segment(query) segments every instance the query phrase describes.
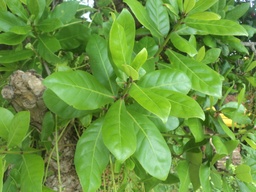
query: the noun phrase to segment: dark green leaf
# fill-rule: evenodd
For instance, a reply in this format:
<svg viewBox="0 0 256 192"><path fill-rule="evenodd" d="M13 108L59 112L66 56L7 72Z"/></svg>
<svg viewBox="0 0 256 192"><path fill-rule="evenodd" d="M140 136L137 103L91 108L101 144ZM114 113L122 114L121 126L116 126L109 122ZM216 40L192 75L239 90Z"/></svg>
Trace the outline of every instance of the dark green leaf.
<svg viewBox="0 0 256 192"><path fill-rule="evenodd" d="M153 0L147 0L146 2L146 6L145 6L149 16L153 22L155 26L155 28L159 31L160 31L163 36L167 35L170 29L169 18L166 8L163 6L163 2L161 0L157 1Z"/></svg>
<svg viewBox="0 0 256 192"><path fill-rule="evenodd" d="M134 98L141 106L157 116L164 122L167 122L170 112L171 108L171 105L168 100L160 95L154 93L148 88L144 88L140 87L134 83L133 83L131 87L129 92L130 96Z"/></svg>
<svg viewBox="0 0 256 192"><path fill-rule="evenodd" d="M159 70L148 73L139 80L138 83L139 86L152 89L152 90L157 89L170 90L186 94L190 91L191 87L191 82L189 78L188 78L186 74L179 70L173 69L162 69L164 70Z"/></svg>
<svg viewBox="0 0 256 192"><path fill-rule="evenodd" d="M45 35L43 35L38 37L39 41L38 46L37 46L39 54L48 62L52 64L56 64L60 62L61 61L59 57L55 54L53 54L61 48L59 41L54 37L49 36Z"/></svg>
<svg viewBox="0 0 256 192"><path fill-rule="evenodd" d="M50 112L49 111L44 115L43 119L42 128L40 135L41 141L46 142L48 141L50 135L51 136L53 134L55 126L55 122L54 115Z"/></svg>
<svg viewBox="0 0 256 192"><path fill-rule="evenodd" d="M14 13L21 18L26 21L27 21L29 16L28 17L28 13L23 6L20 0L9 0L7 1L6 2L6 3L11 12ZM1 2L0 4L1 6Z"/></svg>
<svg viewBox="0 0 256 192"><path fill-rule="evenodd" d="M86 130L79 139L76 148L74 162L75 160L75 165L78 176L83 189L83 191L91 192L95 192L99 188L101 184L101 176L109 161L109 153L108 149L104 145L102 137L102 127L104 119L101 118L92 123Z"/></svg>
<svg viewBox="0 0 256 192"><path fill-rule="evenodd" d="M8 110L4 108L0 107L0 118L1 116L0 121L0 137L6 140L7 141L10 128L12 120L14 116L11 112L11 111Z"/></svg>
<svg viewBox="0 0 256 192"><path fill-rule="evenodd" d="M9 148L20 145L21 143L25 138L29 127L30 121L30 113L27 111L22 111L18 113L17 113L12 120L11 124L10 125L8 139L7 145L8 147Z"/></svg>
<svg viewBox="0 0 256 192"><path fill-rule="evenodd" d="M21 191L32 192L36 192L34 191L41 192L42 192L42 185L44 173L44 163L43 159L39 156L34 154L25 154L27 155L23 155L23 161L21 169Z"/></svg>
<svg viewBox="0 0 256 192"><path fill-rule="evenodd" d="M99 83L93 76L86 72L82 71L67 71L65 72L57 72L47 77L44 81L45 86L50 89L61 99L69 105L70 105L77 109L84 110L92 110L100 108L104 105L109 103L114 100L114 96Z"/></svg>
<svg viewBox="0 0 256 192"><path fill-rule="evenodd" d="M3 50L5 51L0 51L0 63L11 63L24 60L28 59L35 54L34 53L32 50L25 50L15 51Z"/></svg>
<svg viewBox="0 0 256 192"><path fill-rule="evenodd" d="M105 144L110 151L115 157L118 161L122 163L132 155L133 155L136 149L136 137L133 124L131 118L128 114L123 100L118 100L111 106L107 113L105 117L103 126L102 130L103 140Z"/></svg>
<svg viewBox="0 0 256 192"><path fill-rule="evenodd" d="M236 21L241 17L245 15L245 14L248 10L250 7L250 3L246 3L242 2L244 3L239 4L234 7L235 8L231 10L226 13L226 19L228 19Z"/></svg>
<svg viewBox="0 0 256 192"><path fill-rule="evenodd" d="M130 115L135 125L136 130L137 134L137 149L134 155L140 163L145 170L151 175L156 178L161 180L165 180L168 176L171 165L171 154L169 148L166 143L166 142L157 128L152 121L151 121L145 116L130 110Z"/></svg>
<svg viewBox="0 0 256 192"><path fill-rule="evenodd" d="M222 95L222 78L217 72L213 70L209 67L201 63L177 53L174 52L170 50L167 50L166 54L167 54L174 67L184 72L190 79L192 83L192 89L201 92L205 94L214 96L220 98Z"/></svg>
<svg viewBox="0 0 256 192"><path fill-rule="evenodd" d="M146 10L141 4L141 3L136 0L124 0L125 3L128 4L128 5L134 14L141 24L147 28L149 31L150 29L151 34L156 37L162 37L162 35L160 31L156 28L155 24L150 17Z"/></svg>
<svg viewBox="0 0 256 192"><path fill-rule="evenodd" d="M29 12L30 10L31 15L35 15L34 16L36 20L40 19L45 9L46 5L46 1L44 0L27 0L27 5Z"/></svg>
<svg viewBox="0 0 256 192"><path fill-rule="evenodd" d="M246 30L240 25L236 22L229 20L223 20L225 19L217 20L200 20L186 19L185 24L188 25L188 26L212 35L229 36L233 35L240 36L248 36L248 34Z"/></svg>
<svg viewBox="0 0 256 192"><path fill-rule="evenodd" d="M202 125L202 121L201 123L200 119L194 118L189 118L189 119L185 121L185 123L189 128L189 129L193 135L195 139L196 144L198 142L199 142L203 141L205 137L204 132L203 126Z"/></svg>
<svg viewBox="0 0 256 192"><path fill-rule="evenodd" d="M178 176L180 181L179 190L179 192L183 192L188 191L188 189L190 182L189 170L189 166L187 161L183 160L184 161L179 161L179 162L176 169L177 169Z"/></svg>
<svg viewBox="0 0 256 192"><path fill-rule="evenodd" d="M63 25L61 21L59 20L61 19L55 18L48 18L50 19L46 19L39 23L37 26L38 29L43 32L51 32L62 27Z"/></svg>
<svg viewBox="0 0 256 192"><path fill-rule="evenodd" d="M79 6L79 3L76 1L69 1L65 2L61 2L63 3L57 5L54 9L49 16L49 18L56 18L60 20L63 24L65 24L69 22L74 18L75 18L75 15Z"/></svg>
<svg viewBox="0 0 256 192"><path fill-rule="evenodd" d="M96 79L109 90L114 94L114 92L115 94L117 89L115 80L116 76L114 72L114 70L110 62L108 55L108 50L107 43L104 39L99 36L93 36L91 37L87 45L86 51L89 55L92 72Z"/></svg>
<svg viewBox="0 0 256 192"><path fill-rule="evenodd" d="M44 91L43 99L44 99L45 104L47 107L49 109L57 115L63 118L70 119L77 117L80 117L86 114L88 114L88 111L84 111L78 110L69 105L59 98L54 92L49 89L48 89Z"/></svg>
<svg viewBox="0 0 256 192"><path fill-rule="evenodd" d="M25 35L20 35L13 33L5 32L7 33L4 33L0 34L0 44L12 45L16 45L21 43L26 37Z"/></svg>

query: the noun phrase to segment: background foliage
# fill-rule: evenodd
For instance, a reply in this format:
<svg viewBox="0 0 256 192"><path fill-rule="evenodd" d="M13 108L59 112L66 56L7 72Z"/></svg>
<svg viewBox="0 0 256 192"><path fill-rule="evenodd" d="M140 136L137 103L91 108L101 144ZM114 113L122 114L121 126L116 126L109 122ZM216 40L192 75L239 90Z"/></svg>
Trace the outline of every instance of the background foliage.
<svg viewBox="0 0 256 192"><path fill-rule="evenodd" d="M1 88L7 83L8 77L12 72L19 69L23 70L34 69L45 78L43 82L47 89L43 96L44 102L53 115L46 114L44 121L43 128L39 134L30 124L30 112L22 111L17 113L1 97L0 122L1 151L0 156L0 175L2 179L0 191L52 191L44 186L43 180L46 172L43 157L49 150L49 142L44 142L61 129L64 125L75 121L75 127L79 127L74 163L83 191L95 191L100 188L111 191L168 191L172 189L180 191L196 190L209 191L255 191L256 154L255 121L255 87L256 83L254 37L255 31L253 19L255 10L248 3L229 0L179 0L139 1L135 0L113 1L96 0L94 9L73 1L63 2L57 5L50 0L0 0L0 56ZM231 160L233 152L237 147L241 148L242 159L238 165ZM216 163L226 156L230 156L222 169L217 168ZM111 183L106 184L102 175L107 168ZM83 13L91 11L91 23L82 18ZM226 100L229 95L235 95L237 99L230 101ZM122 175L122 179L117 179L115 175ZM8 168L8 176L3 177Z"/></svg>

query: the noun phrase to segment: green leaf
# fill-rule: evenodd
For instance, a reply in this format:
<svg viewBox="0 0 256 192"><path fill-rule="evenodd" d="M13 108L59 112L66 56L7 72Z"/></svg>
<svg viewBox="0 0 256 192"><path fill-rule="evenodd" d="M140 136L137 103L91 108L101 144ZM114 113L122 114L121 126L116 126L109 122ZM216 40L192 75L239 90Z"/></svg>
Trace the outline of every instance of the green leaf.
<svg viewBox="0 0 256 192"><path fill-rule="evenodd" d="M110 62L108 55L108 48L106 40L99 36L93 35L90 39L87 45L86 51L90 59L91 69L94 76L98 81L114 94L115 93L117 89L115 80L116 76L114 72L114 70Z"/></svg>
<svg viewBox="0 0 256 192"><path fill-rule="evenodd" d="M227 155L229 154L227 149L223 141L220 137L216 136L213 136L212 138L212 142L215 148L217 154L221 154L222 156L222 154Z"/></svg>
<svg viewBox="0 0 256 192"><path fill-rule="evenodd" d="M8 137L11 124L12 120L14 116L11 112L11 111L8 110L4 108L0 107L0 117L1 115L0 122L0 137L6 140L7 142Z"/></svg>
<svg viewBox="0 0 256 192"><path fill-rule="evenodd" d="M145 48L143 48L135 57L131 64L131 65L134 69L138 71L142 65L146 62L148 55L147 49Z"/></svg>
<svg viewBox="0 0 256 192"><path fill-rule="evenodd" d="M187 161L183 160L184 161L179 161L179 162L176 169L177 169L178 176L180 181L179 190L179 192L183 192L188 191L188 189L190 182L189 169L189 165Z"/></svg>
<svg viewBox="0 0 256 192"><path fill-rule="evenodd" d="M246 141L249 146L255 150L256 150L256 143L252 140L248 138L243 139Z"/></svg>
<svg viewBox="0 0 256 192"><path fill-rule="evenodd" d="M22 111L18 113L17 113L12 120L11 124L10 125L8 139L7 145L8 147L9 148L20 145L21 143L25 138L29 127L30 121L30 113L27 111Z"/></svg>
<svg viewBox="0 0 256 192"><path fill-rule="evenodd" d="M201 62L204 64L208 64L215 63L218 59L220 55L221 51L221 49L219 48L214 48L210 49L208 51L207 50L204 58Z"/></svg>
<svg viewBox="0 0 256 192"><path fill-rule="evenodd" d="M27 7L31 14L32 15L34 15L35 19L36 20L40 19L43 14L44 10L45 10L46 4L45 0L27 0Z"/></svg>
<svg viewBox="0 0 256 192"><path fill-rule="evenodd" d="M0 11L7 11L6 3L5 0L0 0Z"/></svg>
<svg viewBox="0 0 256 192"><path fill-rule="evenodd" d="M134 155L136 158L147 172L154 177L161 180L165 180L168 176L171 165L171 159L172 161L171 154L169 148L161 134L155 124L151 121L145 116L139 113L133 112L135 111L130 111L130 115L134 123L136 129L137 135L137 149Z"/></svg>
<svg viewBox="0 0 256 192"><path fill-rule="evenodd" d="M55 118L53 114L50 111L46 112L46 113L43 118L42 129L40 133L40 137L41 141L45 142L49 141L49 137L53 134L55 126L55 121L54 117Z"/></svg>
<svg viewBox="0 0 256 192"><path fill-rule="evenodd" d="M250 3L246 3L242 2L244 3L239 4L234 7L235 8L231 10L226 13L226 17L224 18L236 21L241 17L245 15L245 14L248 10L250 7Z"/></svg>
<svg viewBox="0 0 256 192"><path fill-rule="evenodd" d="M210 192L212 191L210 181L210 167L208 165L202 164L201 165L199 170L199 174L200 182L202 186L203 191L206 192Z"/></svg>
<svg viewBox="0 0 256 192"><path fill-rule="evenodd" d="M151 32L152 35L159 38L160 37L162 37L162 35L160 31L156 28L155 23L154 23L144 7L141 4L141 3L136 0L124 0L124 1L130 8L140 23Z"/></svg>
<svg viewBox="0 0 256 192"><path fill-rule="evenodd" d="M135 34L135 23L133 18L131 14L125 9L124 9L119 16L113 23L110 31L109 38L109 46L112 58L115 65L120 69L122 69L122 65L131 63L132 50L133 50ZM126 24L130 24L132 26L130 26ZM130 34L127 33L129 32Z"/></svg>
<svg viewBox="0 0 256 192"><path fill-rule="evenodd" d="M49 16L49 18L56 18L60 20L63 24L65 24L69 22L76 17L75 16L75 15L79 7L79 2L75 1L66 1L68 2L63 2L57 5L54 9Z"/></svg>
<svg viewBox="0 0 256 192"><path fill-rule="evenodd" d="M104 122L102 129L103 140L105 144L109 150L115 157L118 161L122 163L132 155L133 155L136 149L136 137L134 127L131 118L128 114L123 100L118 100L110 107L105 117Z"/></svg>
<svg viewBox="0 0 256 192"><path fill-rule="evenodd" d="M202 124L202 123L199 119L195 118L189 118L189 119L185 121L185 123L189 128L189 129L193 135L195 139L196 144L198 142L199 142L203 141L205 137L204 134L204 130Z"/></svg>
<svg viewBox="0 0 256 192"><path fill-rule="evenodd" d="M6 170L5 169L5 165L6 163L4 159L4 156L1 155L0 158L0 191L3 191L3 187L4 175Z"/></svg>
<svg viewBox="0 0 256 192"><path fill-rule="evenodd" d="M20 0L9 0L9 1L7 0L6 3L6 4L12 13L14 13L25 21L27 21L29 16L28 17L28 13L27 11L23 6ZM0 4L1 6L1 2Z"/></svg>
<svg viewBox="0 0 256 192"><path fill-rule="evenodd" d="M233 35L236 36L248 36L248 34L246 30L240 25L236 22L229 20L222 19L220 20L200 20L186 19L185 22L186 26L187 24L188 26L212 35L229 36Z"/></svg>
<svg viewBox="0 0 256 192"><path fill-rule="evenodd" d="M213 12L198 12L200 13L189 14L187 17L187 18L199 20L220 20L221 18L221 16Z"/></svg>
<svg viewBox="0 0 256 192"><path fill-rule="evenodd" d="M193 8L190 12L190 14L194 13L198 13L203 12L207 10L211 7L217 2L219 1L217 0L198 0Z"/></svg>
<svg viewBox="0 0 256 192"><path fill-rule="evenodd" d="M111 93L102 86L93 76L86 72L82 71L66 71L64 72L56 72L47 77L44 81L44 85L48 88L52 90L57 96L69 105L70 105L77 109L84 110L92 110L100 108L104 105L109 103L114 100L114 98Z"/></svg>
<svg viewBox="0 0 256 192"><path fill-rule="evenodd" d="M253 181L251 173L251 167L245 164L240 164L242 165L238 165L235 170L236 177L242 181L245 182L249 183Z"/></svg>
<svg viewBox="0 0 256 192"><path fill-rule="evenodd" d="M171 34L170 39L174 46L174 47L178 49L179 51L184 52L188 54L193 57L193 56L197 54L197 51L195 47L188 41L184 38L179 35L177 34L179 33L174 32L172 33Z"/></svg>
<svg viewBox="0 0 256 192"><path fill-rule="evenodd" d="M221 118L222 117L218 117L218 119L217 120L223 131L233 140L235 139L235 135L229 127L225 124Z"/></svg>
<svg viewBox="0 0 256 192"><path fill-rule="evenodd" d="M69 105L59 98L52 90L48 89L44 91L43 97L45 104L49 110L50 110L57 115L65 119L70 119L78 117L80 117L89 113L88 111L84 111L78 110Z"/></svg>
<svg viewBox="0 0 256 192"><path fill-rule="evenodd" d="M6 32L1 34L0 35L0 44L12 45L16 45L19 44L24 41L26 37L25 35L21 35L13 33Z"/></svg>
<svg viewBox="0 0 256 192"><path fill-rule="evenodd" d="M252 71L255 67L256 69L256 61L252 61L254 62L250 62L250 64L246 66L246 68L245 72L249 72Z"/></svg>
<svg viewBox="0 0 256 192"><path fill-rule="evenodd" d="M197 62L198 61L200 62L204 59L205 55L205 46L203 46L199 49L198 53L195 58Z"/></svg>
<svg viewBox="0 0 256 192"><path fill-rule="evenodd" d="M220 98L222 95L222 78L217 72L213 70L209 67L198 62L194 60L184 56L178 53L176 53L168 49L166 53L175 68L180 70L186 73L186 74L190 79L192 83L192 89L203 93L209 95L214 96Z"/></svg>
<svg viewBox="0 0 256 192"><path fill-rule="evenodd" d="M42 185L44 173L44 162L41 156L33 154L25 154L27 155L23 155L23 162L21 168L21 177L20 175L21 181L21 191L31 192L35 192L36 191L41 192L42 190Z"/></svg>
<svg viewBox="0 0 256 192"><path fill-rule="evenodd" d="M239 107L241 105L245 98L246 88L245 84L241 84L243 85L243 87L240 91L237 97L237 102Z"/></svg>
<svg viewBox="0 0 256 192"><path fill-rule="evenodd" d="M155 26L155 28L159 31L160 31L163 36L167 35L170 29L169 18L166 8L163 6L163 2L161 0L157 1L153 0L147 0L146 3L146 9L149 16L153 22Z"/></svg>
<svg viewBox="0 0 256 192"><path fill-rule="evenodd" d="M132 66L128 65L122 65L123 70L127 76L131 77L134 81L139 79L139 74Z"/></svg>
<svg viewBox="0 0 256 192"><path fill-rule="evenodd" d="M7 11L0 11L0 31L9 32L9 30L13 27L22 26L26 26L26 22L25 24L21 19L17 17L13 14Z"/></svg>
<svg viewBox="0 0 256 192"><path fill-rule="evenodd" d="M199 104L193 99L190 97L181 93L172 91L169 91L168 97L167 98L168 100L171 104L172 108L170 114L170 115L181 118L186 118L184 119L191 118L199 118L203 120L205 120L205 116L203 111Z"/></svg>
<svg viewBox="0 0 256 192"><path fill-rule="evenodd" d="M169 90L179 92L185 94L186 94L190 91L191 87L191 82L189 78L188 78L186 74L179 70L173 69L161 69L163 70L158 70L148 73L141 78L138 82L138 85L142 87L149 88L153 90L156 89Z"/></svg>
<svg viewBox="0 0 256 192"><path fill-rule="evenodd" d="M37 26L38 29L43 32L51 32L56 30L57 29L61 28L63 25L61 21L59 20L61 19L55 18L48 18L50 19L46 19L39 23Z"/></svg>
<svg viewBox="0 0 256 192"><path fill-rule="evenodd" d="M61 47L59 41L54 37L49 36L45 35L42 35L38 37L39 41L37 48L40 55L48 62L53 64L57 64L57 63L61 62L60 58L54 53L61 49Z"/></svg>
<svg viewBox="0 0 256 192"><path fill-rule="evenodd" d="M58 40L60 44L62 49L67 50L71 50L76 48L82 45L88 41L90 35L90 31L86 25L82 24L78 23L80 24L75 24L64 27L58 30L55 36ZM82 30L82 34L81 32Z"/></svg>
<svg viewBox="0 0 256 192"><path fill-rule="evenodd" d="M183 9L185 14L189 13L194 7L196 3L196 0L184 0L184 6L183 4L184 8L185 9Z"/></svg>
<svg viewBox="0 0 256 192"><path fill-rule="evenodd" d="M170 112L171 108L171 105L168 100L160 95L153 93L150 89L146 88L143 88L133 83L131 87L129 92L130 96L136 100L141 106L157 116L164 122L167 122Z"/></svg>
<svg viewBox="0 0 256 192"><path fill-rule="evenodd" d="M101 184L101 176L109 161L109 152L103 142L102 135L102 128L104 119L100 118L95 121L87 128L79 139L76 148L74 160L76 171L83 189L83 191L91 192L95 192L99 188Z"/></svg>

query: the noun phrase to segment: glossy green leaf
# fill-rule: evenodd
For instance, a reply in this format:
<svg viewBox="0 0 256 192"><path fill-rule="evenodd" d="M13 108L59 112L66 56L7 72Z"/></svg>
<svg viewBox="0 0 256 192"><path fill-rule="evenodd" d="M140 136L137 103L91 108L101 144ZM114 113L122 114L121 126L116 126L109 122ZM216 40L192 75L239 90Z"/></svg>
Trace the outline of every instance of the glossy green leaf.
<svg viewBox="0 0 256 192"><path fill-rule="evenodd" d="M62 3L57 5L54 9L49 16L49 18L55 18L60 19L60 21L64 24L65 24L69 22L76 17L75 16L75 15L79 7L79 2L75 1L68 1L66 2L62 2Z"/></svg>
<svg viewBox="0 0 256 192"><path fill-rule="evenodd" d="M44 95L43 96L44 102L48 109L55 113L57 115L61 117L66 119L70 119L78 117L80 117L89 113L88 111L84 111L76 109L70 105L69 105L59 98L52 90L48 89L44 91Z"/></svg>
<svg viewBox="0 0 256 192"><path fill-rule="evenodd" d="M6 140L8 139L9 132L12 120L14 116L11 111L8 110L4 108L0 107L0 118L1 116L0 121L0 137Z"/></svg>
<svg viewBox="0 0 256 192"><path fill-rule="evenodd" d="M251 173L251 167L245 164L240 164L242 165L238 165L235 170L236 177L242 181L249 183L253 181Z"/></svg>
<svg viewBox="0 0 256 192"><path fill-rule="evenodd" d="M0 34L0 44L12 45L16 45L19 44L25 40L26 36L24 35L20 35L13 33L5 32L7 33L4 33Z"/></svg>
<svg viewBox="0 0 256 192"><path fill-rule="evenodd" d="M83 189L83 191L94 192L100 187L101 183L101 176L109 161L109 152L103 142L102 135L102 128L104 119L100 118L92 123L84 132L78 141L76 148L74 160L76 171Z"/></svg>
<svg viewBox="0 0 256 192"><path fill-rule="evenodd" d="M45 35L43 35L38 37L39 41L38 46L37 46L39 54L48 62L52 64L56 64L60 62L61 61L60 58L54 53L61 49L61 47L59 41L54 37L49 36Z"/></svg>
<svg viewBox="0 0 256 192"><path fill-rule="evenodd" d="M176 16L178 16L178 8L177 10L176 6L174 6L171 4L164 3L164 7L165 5L167 9Z"/></svg>
<svg viewBox="0 0 256 192"><path fill-rule="evenodd" d="M129 92L130 96L136 100L141 106L157 116L164 122L166 122L168 119L170 112L171 108L171 104L170 103L166 98L154 93L148 88L143 88L133 83L131 87Z"/></svg>
<svg viewBox="0 0 256 192"><path fill-rule="evenodd" d="M56 30L57 29L61 28L63 25L61 21L59 20L61 19L55 18L48 18L50 19L46 19L39 23L37 26L38 29L43 32L51 32Z"/></svg>
<svg viewBox="0 0 256 192"><path fill-rule="evenodd" d="M155 24L150 17L146 10L141 4L141 3L136 0L124 0L124 1L130 8L140 23L151 32L152 35L156 37L162 37L162 35L160 31L156 28Z"/></svg>
<svg viewBox="0 0 256 192"><path fill-rule="evenodd" d="M118 100L110 107L105 117L102 129L102 132L103 140L105 144L109 150L115 157L118 161L122 163L132 155L133 155L136 150L136 144L137 144L135 132L133 124L131 118L128 114L123 100Z"/></svg>
<svg viewBox="0 0 256 192"><path fill-rule="evenodd" d="M203 64L207 64L216 63L214 62L218 61L221 51L221 49L219 48L213 48L211 49L210 49L206 51L204 59L201 61Z"/></svg>
<svg viewBox="0 0 256 192"><path fill-rule="evenodd" d="M7 0L6 3L6 4L12 13L14 13L21 18L26 21L27 21L28 17L29 17L28 14L27 9L26 11L22 4L20 0ZM1 2L0 4L1 6Z"/></svg>
<svg viewBox="0 0 256 192"><path fill-rule="evenodd" d="M131 65L134 69L138 71L142 65L146 62L148 55L147 49L145 48L143 48L135 57L131 64Z"/></svg>
<svg viewBox="0 0 256 192"><path fill-rule="evenodd" d="M200 119L194 118L190 118L186 120L185 123L189 128L189 129L194 137L196 143L199 142L203 141L205 137L202 122Z"/></svg>
<svg viewBox="0 0 256 192"><path fill-rule="evenodd" d="M201 186L200 181L199 174L199 170L202 163L202 157L203 159L202 152L199 150L193 150L186 152L186 158L189 164L189 170L190 180L193 186L194 191L195 191Z"/></svg>
<svg viewBox="0 0 256 192"><path fill-rule="evenodd" d="M65 72L57 72L47 77L44 81L44 85L48 88L52 90L57 96L69 105L70 105L77 109L84 110L90 110L97 109L101 107L106 104L110 103L114 98L111 93L102 86L93 76L86 72L82 71L67 71Z"/></svg>
<svg viewBox="0 0 256 192"><path fill-rule="evenodd" d="M7 11L6 3L5 0L0 0L0 11Z"/></svg>
<svg viewBox="0 0 256 192"><path fill-rule="evenodd" d="M203 191L206 192L210 192L212 191L210 181L210 167L208 165L202 164L201 165L199 170L199 174L200 182L202 186Z"/></svg>
<svg viewBox="0 0 256 192"><path fill-rule="evenodd" d="M199 104L193 99L190 97L181 93L172 91L169 91L169 94L167 98L168 100L171 104L172 108L170 114L170 115L181 118L199 118L203 120L205 119L205 116L203 111Z"/></svg>
<svg viewBox="0 0 256 192"><path fill-rule="evenodd" d="M233 35L240 36L248 36L248 34L246 30L240 25L236 22L229 20L223 20L225 19L217 20L200 20L186 19L185 22L186 26L187 24L188 26L212 35L229 36Z"/></svg>
<svg viewBox="0 0 256 192"><path fill-rule="evenodd" d="M26 23L21 20L21 19L17 17L13 14L11 12L5 11L0 11L0 31L9 32L9 30L13 27L22 26L26 26Z"/></svg>
<svg viewBox="0 0 256 192"><path fill-rule="evenodd" d="M194 13L198 13L203 12L207 10L211 7L217 2L219 1L217 0L198 0L195 5L194 7L190 12L190 14Z"/></svg>
<svg viewBox="0 0 256 192"><path fill-rule="evenodd" d="M110 31L109 38L109 46L112 58L115 65L120 69L122 69L122 65L131 63L131 58L134 44L135 32L135 22L132 16L128 11L127 9L124 9L118 17L113 23Z"/></svg>
<svg viewBox="0 0 256 192"><path fill-rule="evenodd" d="M131 110L130 115L134 123L137 134L137 149L134 155L140 163L145 170L151 175L156 178L161 180L165 180L168 176L171 165L171 159L172 161L170 150L161 134L153 122L149 120L146 116L142 115Z"/></svg>
<svg viewBox="0 0 256 192"><path fill-rule="evenodd" d="M134 81L139 79L139 74L132 66L128 65L122 65L122 67L123 73L124 71L126 75L132 78L133 81L134 79Z"/></svg>
<svg viewBox="0 0 256 192"><path fill-rule="evenodd" d="M148 73L144 76L138 81L138 85L142 87L148 88L154 90L154 89L158 89L169 90L179 92L185 94L186 94L190 91L191 87L191 82L189 78L188 78L186 74L179 70L173 69L161 69L163 70L158 70Z"/></svg>
<svg viewBox="0 0 256 192"><path fill-rule="evenodd" d="M250 7L250 3L246 3L242 2L244 3L239 4L234 7L235 8L231 10L226 13L226 17L224 18L236 21L241 17L245 15L245 14L248 10Z"/></svg>
<svg viewBox="0 0 256 192"><path fill-rule="evenodd" d="M212 138L212 142L215 148L217 154L222 154L227 155L229 154L225 144L224 143L224 142L221 138L217 136L213 136Z"/></svg>
<svg viewBox="0 0 256 192"><path fill-rule="evenodd" d="M40 19L43 14L44 11L46 7L46 1L44 0L27 0L27 5L29 12L30 10L31 15L34 15L36 20Z"/></svg>
<svg viewBox="0 0 256 192"><path fill-rule="evenodd" d="M33 154L25 154L27 155L23 155L23 162L21 168L21 191L31 192L35 192L36 191L41 192L42 190L42 185L44 173L44 162L41 156Z"/></svg>
<svg viewBox="0 0 256 192"><path fill-rule="evenodd" d="M202 93L220 98L222 95L222 78L217 72L213 70L209 67L198 62L194 60L184 56L178 53L176 53L170 50L167 50L166 54L167 54L174 67L184 72L190 79L192 83L192 89L193 89Z"/></svg>
<svg viewBox="0 0 256 192"><path fill-rule="evenodd" d="M163 2L161 0L157 1L153 0L147 0L145 5L147 12L149 16L153 22L155 26L155 28L159 31L160 31L163 36L167 35L170 29L169 18L166 8L163 6Z"/></svg>
<svg viewBox="0 0 256 192"><path fill-rule="evenodd" d="M197 54L197 51L193 45L188 41L184 38L179 35L178 33L174 32L172 33L171 34L170 39L174 46L174 47L178 49L179 51L184 52L190 55L191 56L193 56Z"/></svg>
<svg viewBox="0 0 256 192"><path fill-rule="evenodd" d="M89 41L87 45L86 51L90 59L91 69L94 76L98 81L114 94L115 93L117 88L115 80L116 76L114 72L114 70L110 62L108 55L108 48L107 44L105 40L99 36L92 36Z"/></svg>
<svg viewBox="0 0 256 192"><path fill-rule="evenodd" d="M196 55L195 59L200 62L204 59L205 55L205 46L202 46L199 50L197 55Z"/></svg>
<svg viewBox="0 0 256 192"><path fill-rule="evenodd" d="M189 166L187 161L184 160L179 162L176 168L177 170L178 175L180 182L179 188L179 192L183 192L188 191L188 189L190 182L189 170Z"/></svg>
<svg viewBox="0 0 256 192"><path fill-rule="evenodd" d="M58 30L55 36L58 40L60 44L62 49L67 50L71 50L76 48L84 44L88 41L90 35L90 31L86 25L79 23L80 24L75 24L64 27Z"/></svg>
<svg viewBox="0 0 256 192"><path fill-rule="evenodd" d="M18 113L17 113L12 120L11 124L10 125L9 131L7 144L8 148L9 148L20 145L21 143L25 138L29 127L30 121L30 113L27 111L22 111Z"/></svg>
<svg viewBox="0 0 256 192"><path fill-rule="evenodd" d="M0 63L11 63L24 60L28 59L35 54L34 53L32 50L24 50L16 51L10 50L12 51L6 50L2 51L0 51Z"/></svg>
<svg viewBox="0 0 256 192"><path fill-rule="evenodd" d="M221 19L221 16L213 12L198 12L200 13L196 13L188 15L187 18L199 20L217 20Z"/></svg>
<svg viewBox="0 0 256 192"><path fill-rule="evenodd" d="M189 13L194 7L196 3L196 0L184 0L184 6L183 4L184 8L185 9L183 9L185 14Z"/></svg>

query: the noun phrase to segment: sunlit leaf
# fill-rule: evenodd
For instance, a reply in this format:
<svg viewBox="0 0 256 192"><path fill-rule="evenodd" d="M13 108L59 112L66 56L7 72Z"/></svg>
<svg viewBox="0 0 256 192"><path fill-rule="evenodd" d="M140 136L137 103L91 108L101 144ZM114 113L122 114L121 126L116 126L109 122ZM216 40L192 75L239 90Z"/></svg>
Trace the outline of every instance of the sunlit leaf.
<svg viewBox="0 0 256 192"><path fill-rule="evenodd" d="M196 3L196 0L184 0L184 13L186 13L186 14L190 12L194 7Z"/></svg>
<svg viewBox="0 0 256 192"><path fill-rule="evenodd" d="M14 116L11 111L8 110L4 108L0 107L0 117L1 115L0 122L0 137L6 140L7 141L10 128L12 120Z"/></svg>
<svg viewBox="0 0 256 192"><path fill-rule="evenodd" d="M114 99L111 93L98 82L93 76L86 72L82 71L67 71L65 72L57 72L47 77L44 81L45 86L52 90L57 96L68 104L72 106L77 109L84 110L91 110L99 108L106 104L111 102Z"/></svg>
<svg viewBox="0 0 256 192"><path fill-rule="evenodd" d="M103 140L105 144L109 150L115 157L118 161L122 163L132 155L133 155L136 149L136 144L137 144L135 132L133 124L131 118L128 114L123 100L118 100L111 106L106 115L104 121L102 129Z"/></svg>
<svg viewBox="0 0 256 192"><path fill-rule="evenodd" d="M245 164L240 164L242 165L238 165L235 170L236 177L242 181L246 182L248 183L253 181L251 173L251 167Z"/></svg>
<svg viewBox="0 0 256 192"><path fill-rule="evenodd" d="M131 64L131 65L135 70L139 70L140 67L146 62L148 55L147 49L145 48L143 48L135 57Z"/></svg>
<svg viewBox="0 0 256 192"><path fill-rule="evenodd" d="M190 12L190 14L195 13L199 13L207 10L211 7L217 2L219 1L217 0L198 0L193 8Z"/></svg>
<svg viewBox="0 0 256 192"><path fill-rule="evenodd" d="M192 19L203 20L217 20L221 19L221 16L213 12L198 12L200 13L196 13L188 15L188 18Z"/></svg>
<svg viewBox="0 0 256 192"><path fill-rule="evenodd" d="M102 127L104 119L100 118L91 124L85 131L79 139L76 147L75 156L74 160L77 173L81 184L84 191L94 192L100 187L101 183L101 176L109 161L109 151L105 146L103 142L102 135Z"/></svg>

